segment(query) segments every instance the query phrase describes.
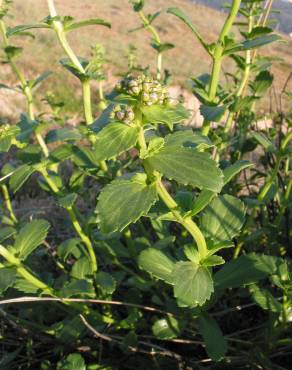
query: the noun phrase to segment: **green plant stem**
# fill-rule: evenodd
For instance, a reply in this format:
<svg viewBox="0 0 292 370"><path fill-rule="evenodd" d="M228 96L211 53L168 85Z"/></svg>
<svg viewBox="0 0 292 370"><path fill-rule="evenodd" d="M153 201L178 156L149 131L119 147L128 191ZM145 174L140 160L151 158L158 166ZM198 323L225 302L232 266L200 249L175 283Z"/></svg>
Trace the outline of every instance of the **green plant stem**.
<svg viewBox="0 0 292 370"><path fill-rule="evenodd" d="M233 0L228 17L227 18L222 29L213 54L213 64L209 89L208 95L210 103L215 102L220 77L224 48L223 46L224 42L225 36L227 36L233 24L241 4L241 0ZM205 119L202 130L203 135L208 135L209 133L211 122Z"/></svg>
<svg viewBox="0 0 292 370"><path fill-rule="evenodd" d="M57 20L53 20L53 27L56 33L60 43L63 49L73 64L79 71L80 73L85 74L85 71L79 60L70 46L67 40L63 25L61 21ZM47 0L50 15L52 18L57 17L57 12L55 7L54 0Z"/></svg>
<svg viewBox="0 0 292 370"><path fill-rule="evenodd" d="M124 233L125 240L128 248L129 253L132 259L135 260L137 257L137 253L133 239L133 237L130 228L127 228Z"/></svg>
<svg viewBox="0 0 292 370"><path fill-rule="evenodd" d="M87 125L89 125L93 123L93 119L91 103L91 97L90 82L87 78L86 80L82 81L83 101L83 106L84 110L85 118Z"/></svg>
<svg viewBox="0 0 292 370"><path fill-rule="evenodd" d="M55 31L59 41L64 51L72 63L79 72L85 76L86 72L84 68L68 42L64 28L62 22L58 20L53 20L53 28ZM83 107L85 120L87 125L93 124L92 106L91 101L91 97L90 80L86 79L81 82L82 83L83 99ZM47 0L50 16L53 18L57 16L57 12L55 7L54 0ZM99 164L102 170L106 172L108 170L106 162L102 160Z"/></svg>
<svg viewBox="0 0 292 370"><path fill-rule="evenodd" d="M54 298L56 296L52 288L51 288L46 284L37 278L29 272L18 258L17 258L4 247L4 246L0 245L0 254L4 259L5 257L6 261L15 267L19 275L39 289L40 289L45 293L50 295Z"/></svg>
<svg viewBox="0 0 292 370"><path fill-rule="evenodd" d="M21 85L22 91L26 98L28 110L28 114L31 121L35 120L34 108L34 104L32 92L24 76L14 61L12 57L7 56L10 65L13 71L17 77ZM36 133L35 135L38 142L42 150L45 157L48 157L49 153L49 151L45 142L41 135L42 134ZM10 45L8 39L6 35L6 28L5 24L2 19L1 21L0 19L0 28L5 47L11 46Z"/></svg>
<svg viewBox="0 0 292 370"><path fill-rule="evenodd" d="M16 268L17 273L21 276L27 281L39 289L45 294L47 294L52 297L57 298L57 295L54 290L30 272L28 270L18 258L17 258L11 253L4 246L0 245L0 255L10 264ZM81 311L77 304L71 303L73 302L68 302L64 301L64 302L60 299L63 305L72 307L78 312L84 312L84 311L88 313L88 308L83 305L83 310ZM67 314L72 313L66 309Z"/></svg>
<svg viewBox="0 0 292 370"><path fill-rule="evenodd" d="M103 81L99 81L98 85L99 101L100 99L99 104L99 106L98 104L100 110L102 111L107 108L107 105L104 98L103 85Z"/></svg>
<svg viewBox="0 0 292 370"><path fill-rule="evenodd" d="M154 171L156 176L156 187L158 195L172 213L177 222L181 224L192 236L197 245L200 256L202 261L207 255L208 251L205 239L200 229L192 219L190 216L184 218L181 212L179 206L172 197L167 190L161 180L161 174L153 170L146 161L142 161L145 171L149 177L153 177ZM147 149L143 128L141 128L138 141L139 145L141 149Z"/></svg>
<svg viewBox="0 0 292 370"><path fill-rule="evenodd" d="M15 224L17 224L18 221L14 213L11 202L8 190L6 185L4 184L0 186L3 194L4 202L10 217L11 221Z"/></svg>
<svg viewBox="0 0 292 370"><path fill-rule="evenodd" d="M251 50L247 50L245 57L245 66L242 79L237 91L235 95L237 98L241 97L244 91L249 79L251 67ZM229 112L229 113L224 130L224 132L228 133L230 131L232 124L234 116L234 112ZM249 33L251 31L252 27L252 22L250 21ZM254 17L249 17L252 18Z"/></svg>
<svg viewBox="0 0 292 370"><path fill-rule="evenodd" d="M264 185L258 195L257 198L258 201L261 202L263 201L269 191L275 180L279 171L281 162L283 158L283 154L282 154L285 150L288 144L292 138L292 130L283 140L277 156L276 158L276 162L273 170L270 175L266 180ZM257 210L255 207L248 217L244 228L245 230L249 229L255 218ZM243 246L243 241L241 240L238 244L234 252L234 258L237 258ZM288 185L286 192L287 190L289 191L288 195L289 197L290 192L289 187ZM292 185L290 185L290 189L291 187Z"/></svg>
<svg viewBox="0 0 292 370"><path fill-rule="evenodd" d="M54 182L50 177L48 173L46 168L43 168L38 171L43 175L43 176L50 188L53 192L53 193L57 194L59 193L59 189Z"/></svg>
<svg viewBox="0 0 292 370"><path fill-rule="evenodd" d="M237 96L241 96L243 93L248 82L250 75L251 67L255 59L257 54L257 50L253 51L253 56L251 50L246 51L246 64L244 74L238 91ZM256 26L260 26L264 27L265 26L272 8L273 0L270 0L266 9L266 13L262 15L256 25ZM228 117L224 131L225 132L229 132L231 127L234 116L234 113L230 112L228 116ZM249 20L249 27L248 31L251 32L254 25L254 16L250 15ZM255 108L255 102L253 102L251 110L253 111ZM254 7L252 4L252 9L253 11Z"/></svg>
<svg viewBox="0 0 292 370"><path fill-rule="evenodd" d="M288 183L284 194L284 198L280 207L279 213L278 214L274 223L277 228L280 224L282 217L284 214L288 206L292 187L292 177L290 177L290 179Z"/></svg>
<svg viewBox="0 0 292 370"><path fill-rule="evenodd" d="M61 46L68 57L74 66L81 74L85 75L87 73L83 67L78 58L70 46L68 42L64 28L62 22L58 20L53 20L53 28L55 31ZM91 81L87 80L82 81L83 99L84 114L85 120L87 125L91 124L93 121L91 106L91 97L90 82ZM56 8L55 7L54 0L47 0L50 16L53 18L57 16Z"/></svg>
<svg viewBox="0 0 292 370"><path fill-rule="evenodd" d="M144 27L144 28L149 30L153 36L154 39L158 45L161 45L161 40L158 33L155 28L151 25L145 15L142 11L139 11L138 13L141 20L142 20ZM159 52L157 56L157 79L160 80L162 76L162 53Z"/></svg>
<svg viewBox="0 0 292 370"><path fill-rule="evenodd" d="M251 50L247 50L246 52L245 59L245 66L242 79L237 91L236 92L236 97L241 97L243 94L250 77L251 65L252 60L251 57ZM231 128L234 116L234 112L229 112L229 113L224 130L225 134L229 132ZM251 32L253 28L254 20L254 16L250 15L248 19L248 32ZM250 10L253 10L253 6L252 9Z"/></svg>
<svg viewBox="0 0 292 370"><path fill-rule="evenodd" d="M92 271L95 272L97 271L97 262L94 250L92 243L90 239L84 232L78 220L76 215L76 211L71 207L66 208L73 226L79 236L85 245L88 251L90 258L92 267ZM55 184L51 179L46 169L44 168L38 171L43 175L43 176L51 189L57 196L59 192L58 188Z"/></svg>
<svg viewBox="0 0 292 370"><path fill-rule="evenodd" d="M70 217L72 223L76 231L85 245L88 251L90 257L92 269L93 273L96 273L97 269L97 262L96 257L92 243L88 236L84 233L82 228L77 218L74 209L71 207L67 207L69 208L66 208Z"/></svg>
<svg viewBox="0 0 292 370"><path fill-rule="evenodd" d="M172 213L173 215L180 224L191 234L197 245L198 249L201 259L203 259L208 255L208 251L205 239L201 231L194 221L193 221L191 217L184 217L182 216L178 205L171 196L166 189L161 180L157 180L156 184L156 188L159 195L162 200Z"/></svg>

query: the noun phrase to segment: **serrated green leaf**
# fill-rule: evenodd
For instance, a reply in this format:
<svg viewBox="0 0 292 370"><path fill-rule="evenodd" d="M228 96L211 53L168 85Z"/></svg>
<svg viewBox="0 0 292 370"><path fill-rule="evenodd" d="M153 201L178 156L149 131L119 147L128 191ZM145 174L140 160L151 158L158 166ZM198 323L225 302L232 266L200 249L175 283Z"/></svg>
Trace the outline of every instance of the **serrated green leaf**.
<svg viewBox="0 0 292 370"><path fill-rule="evenodd" d="M34 88L45 80L54 73L50 71L47 71L43 73L38 77L34 80L32 82L31 88Z"/></svg>
<svg viewBox="0 0 292 370"><path fill-rule="evenodd" d="M0 153L3 152L8 152L12 144L13 140L20 131L19 127L17 126L8 126L3 129L4 128L0 127Z"/></svg>
<svg viewBox="0 0 292 370"><path fill-rule="evenodd" d="M8 29L6 33L6 35L8 38L14 35L16 35L30 29L45 28L50 28L50 26L48 24L44 23L38 23L40 24L35 24L19 25Z"/></svg>
<svg viewBox="0 0 292 370"><path fill-rule="evenodd" d="M9 59L12 59L18 56L22 53L23 49L22 47L12 46L14 45L9 45L5 47L4 46L4 50L6 54Z"/></svg>
<svg viewBox="0 0 292 370"><path fill-rule="evenodd" d="M266 151L270 152L275 153L277 150L274 144L261 132L252 132L252 137L257 140L258 143L263 146Z"/></svg>
<svg viewBox="0 0 292 370"><path fill-rule="evenodd" d="M234 247L234 245L232 241L227 241L215 242L211 239L207 241L208 252L208 256L210 256L214 254L218 251L222 249L230 248Z"/></svg>
<svg viewBox="0 0 292 370"><path fill-rule="evenodd" d="M14 249L16 254L19 259L24 260L41 244L42 244L46 237L49 229L50 225L47 221L43 220L34 220L22 227L15 240Z"/></svg>
<svg viewBox="0 0 292 370"><path fill-rule="evenodd" d="M51 130L46 136L46 142L48 143L52 143L60 141L60 142L69 141L73 141L82 139L82 135L81 134L77 129L67 128L60 128L55 130Z"/></svg>
<svg viewBox="0 0 292 370"><path fill-rule="evenodd" d="M204 312L199 318L199 331L205 341L207 353L213 361L219 361L223 358L227 351L227 343L218 324L211 316Z"/></svg>
<svg viewBox="0 0 292 370"><path fill-rule="evenodd" d="M49 159L53 161L54 162L61 162L70 158L73 154L73 149L71 144L61 144L61 145L54 149L50 152Z"/></svg>
<svg viewBox="0 0 292 370"><path fill-rule="evenodd" d="M155 337L162 340L172 339L177 338L180 334L181 330L180 329L179 322L173 317L168 317L166 318L157 320L153 325L152 327L152 331Z"/></svg>
<svg viewBox="0 0 292 370"><path fill-rule="evenodd" d="M11 267L7 267L9 268L0 268L0 294L2 294L4 292L15 283L16 277L16 272L15 268Z"/></svg>
<svg viewBox="0 0 292 370"><path fill-rule="evenodd" d="M150 156L160 151L160 150L164 145L164 139L160 137L155 137L151 139L150 140L146 149L142 148L140 151L140 157L141 159L145 159Z"/></svg>
<svg viewBox="0 0 292 370"><path fill-rule="evenodd" d="M75 146L71 149L73 150L73 155L72 159L75 164L80 167L83 167L87 169L93 168L97 168L98 166L99 159L97 151L87 147L83 146Z"/></svg>
<svg viewBox="0 0 292 370"><path fill-rule="evenodd" d="M204 118L206 120L212 122L219 122L223 116L227 108L226 106L215 106L202 104L200 108L200 112Z"/></svg>
<svg viewBox="0 0 292 370"><path fill-rule="evenodd" d="M115 122L109 124L98 133L96 137L95 148L96 156L99 161L109 159L116 156L133 147L134 147L137 141L139 133L139 127L127 125L123 123Z"/></svg>
<svg viewBox="0 0 292 370"><path fill-rule="evenodd" d="M177 262L174 266L172 273L173 282L174 288L174 294L177 299L182 303L188 306L203 305L210 297L214 290L212 278L208 268L199 265L193 262Z"/></svg>
<svg viewBox="0 0 292 370"><path fill-rule="evenodd" d="M209 256L205 259L202 261L202 265L209 267L225 264L225 260L220 256L214 255L210 255L212 256Z"/></svg>
<svg viewBox="0 0 292 370"><path fill-rule="evenodd" d="M102 190L98 199L97 209L100 219L100 225L102 233L111 233L115 231L121 231L131 223L136 222L141 217L146 215L151 207L157 201L157 196L155 184L148 185L130 180L118 180L113 181Z"/></svg>
<svg viewBox="0 0 292 370"><path fill-rule="evenodd" d="M0 243L5 240L9 238L15 234L16 232L15 228L11 227L12 226L8 226L6 227L1 227L0 232Z"/></svg>
<svg viewBox="0 0 292 370"><path fill-rule="evenodd" d="M213 160L211 158L209 154L195 151L189 148L179 147L166 147L156 154L146 159L146 161L151 167L160 172L169 179L173 179L182 184L188 185L192 185L199 188L205 188L219 193L223 185L223 175L221 170L217 167L217 163Z"/></svg>
<svg viewBox="0 0 292 370"><path fill-rule="evenodd" d="M279 35L273 34L271 35L266 35L257 37L247 41L243 42L241 50L250 50L259 48L269 44L273 42L282 40L282 39Z"/></svg>
<svg viewBox="0 0 292 370"><path fill-rule="evenodd" d="M81 81L83 81L88 80L89 76L85 73L80 71L71 61L69 58L62 58L59 62L62 66L76 77ZM79 61L83 68L85 69L88 64L88 61L83 58L78 58Z"/></svg>
<svg viewBox="0 0 292 370"><path fill-rule="evenodd" d="M73 353L68 356L63 360L59 362L58 361L57 370L86 370L86 365L84 360L82 356L78 353Z"/></svg>
<svg viewBox="0 0 292 370"><path fill-rule="evenodd" d="M102 129L108 125L111 119L111 114L115 106L115 104L109 104L107 108L104 110L102 112L98 118L88 127L92 133L97 133L101 131Z"/></svg>
<svg viewBox="0 0 292 370"><path fill-rule="evenodd" d="M256 97L262 97L272 85L274 78L272 74L269 71L265 70L259 73L256 77L254 81L250 83L250 88L252 89L253 93Z"/></svg>
<svg viewBox="0 0 292 370"><path fill-rule="evenodd" d="M75 296L91 297L91 298L95 297L95 293L94 288L91 282L85 279L81 279L75 280L75 279L66 284L60 292L61 297L65 298L69 298Z"/></svg>
<svg viewBox="0 0 292 370"><path fill-rule="evenodd" d="M146 1L143 0L130 0L130 3L134 5L133 6L134 11L138 12L142 10L144 6L144 2Z"/></svg>
<svg viewBox="0 0 292 370"><path fill-rule="evenodd" d="M33 167L25 164L17 168L15 171L11 176L9 181L9 185L11 189L15 194L21 187L35 171Z"/></svg>
<svg viewBox="0 0 292 370"><path fill-rule="evenodd" d="M204 189L203 189L199 195L195 200L193 209L189 212L186 214L189 216L193 216L197 214L203 210L212 200L216 195L216 193L212 191Z"/></svg>
<svg viewBox="0 0 292 370"><path fill-rule="evenodd" d="M254 39L247 40L242 43L238 44L231 48L226 50L225 51L223 55L229 55L237 52L256 49L277 41L281 41L283 40L279 35L273 34L267 34L269 35L265 35L253 38Z"/></svg>
<svg viewBox="0 0 292 370"><path fill-rule="evenodd" d="M167 13L173 14L183 21L191 30L194 33L198 40L207 52L209 53L209 49L207 43L205 42L200 34L194 26L188 16L183 13L180 9L173 7L167 9Z"/></svg>
<svg viewBox="0 0 292 370"><path fill-rule="evenodd" d="M24 163L31 165L36 165L41 164L42 160L42 151L39 145L30 145L20 150L17 154L17 158L21 160Z"/></svg>
<svg viewBox="0 0 292 370"><path fill-rule="evenodd" d="M273 274L277 270L277 266L281 263L281 259L274 257L261 254L249 253L251 254L243 255L236 259L226 263L214 276L214 280L216 285L219 289L236 288L241 286L253 284L262 279L264 279L268 276Z"/></svg>
<svg viewBox="0 0 292 370"><path fill-rule="evenodd" d="M274 30L273 29L269 27L257 26L258 27L254 27L251 32L247 33L247 38L250 39L254 39L256 37L262 36L270 33Z"/></svg>
<svg viewBox="0 0 292 370"><path fill-rule="evenodd" d="M263 288L259 288L259 287L255 285L250 288L252 295L253 300L262 308L265 310L272 311L270 312L280 313L282 310L282 306L280 302L276 299L274 297L268 290Z"/></svg>
<svg viewBox="0 0 292 370"><path fill-rule="evenodd" d="M133 348L138 346L139 345L137 336L134 331L130 331L123 339L121 347L124 351L126 351L131 347Z"/></svg>
<svg viewBox="0 0 292 370"><path fill-rule="evenodd" d="M28 294L39 294L40 292L40 288L37 287L29 281L21 277L17 276L16 280L13 286L13 287L21 292Z"/></svg>
<svg viewBox="0 0 292 370"><path fill-rule="evenodd" d="M18 90L7 85L2 83L0 83L0 89L5 89L14 91L18 91L19 92Z"/></svg>
<svg viewBox="0 0 292 370"><path fill-rule="evenodd" d="M240 160L227 167L223 170L224 180L224 185L226 184L235 176L240 172L245 169L253 165L251 162L244 160Z"/></svg>
<svg viewBox="0 0 292 370"><path fill-rule="evenodd" d="M188 245L187 244L184 248L184 253L187 258L191 261L197 264L199 264L200 260L200 255L197 248L192 244Z"/></svg>
<svg viewBox="0 0 292 370"><path fill-rule="evenodd" d="M155 40L152 40L151 46L159 53L165 52L165 51L173 49L175 46L174 44L170 43L162 43L164 44L159 43Z"/></svg>
<svg viewBox="0 0 292 370"><path fill-rule="evenodd" d="M71 273L70 275L75 278L78 279L85 279L91 276L92 274L92 266L88 258L86 257L81 257L75 262L72 268Z"/></svg>
<svg viewBox="0 0 292 370"><path fill-rule="evenodd" d="M140 268L141 268L157 278L165 281L170 284L172 284L172 276L171 274L174 267L173 261L162 252L159 250L152 248L148 248L141 252L138 259L139 264Z"/></svg>
<svg viewBox="0 0 292 370"><path fill-rule="evenodd" d="M115 291L116 287L116 281L109 273L101 271L99 271L96 275L95 280L98 287L104 292L108 294L112 294Z"/></svg>
<svg viewBox="0 0 292 370"><path fill-rule="evenodd" d="M71 208L72 208L76 201L78 196L76 193L72 193L58 199L58 204L62 207L66 209Z"/></svg>
<svg viewBox="0 0 292 370"><path fill-rule="evenodd" d="M111 28L111 24L108 22L102 19L97 18L93 18L91 19L83 20L81 21L67 24L64 28L66 32L72 31L72 30L87 26L96 25L101 25L106 27Z"/></svg>
<svg viewBox="0 0 292 370"><path fill-rule="evenodd" d="M191 148L194 148L198 150L206 149L211 147L214 146L209 138L199 133L193 132L192 130L186 129L188 130L183 130L175 132L166 136L165 139L165 146L179 146Z"/></svg>
<svg viewBox="0 0 292 370"><path fill-rule="evenodd" d="M81 240L77 238L72 238L65 241L58 246L57 251L58 256L65 262L69 255L72 255L75 259L79 259L81 256L82 255L80 246Z"/></svg>
<svg viewBox="0 0 292 370"><path fill-rule="evenodd" d="M190 113L180 104L173 106L155 105L149 106L145 106L141 108L144 118L144 123L155 124L166 124L171 126L176 123L179 123L189 118Z"/></svg>
<svg viewBox="0 0 292 370"><path fill-rule="evenodd" d="M217 242L226 240L230 240L239 233L240 230L243 225L245 217L245 208L243 202L236 198L232 196L226 194L213 199L212 202L206 207L201 220L201 228L205 236L207 236Z"/></svg>
<svg viewBox="0 0 292 370"><path fill-rule="evenodd" d="M32 137L33 133L34 133L38 126L38 124L36 121L30 120L28 116L25 114L21 114L20 122L16 126L20 128L20 134L19 132L16 138L16 139L21 142L29 142L29 141Z"/></svg>

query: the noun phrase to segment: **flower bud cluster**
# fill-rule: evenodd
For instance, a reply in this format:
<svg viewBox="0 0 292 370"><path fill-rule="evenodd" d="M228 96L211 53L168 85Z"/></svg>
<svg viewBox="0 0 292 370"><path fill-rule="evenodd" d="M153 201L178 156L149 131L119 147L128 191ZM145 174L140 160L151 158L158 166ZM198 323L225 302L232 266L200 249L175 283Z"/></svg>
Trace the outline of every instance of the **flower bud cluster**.
<svg viewBox="0 0 292 370"><path fill-rule="evenodd" d="M139 98L142 104L150 106L155 104L163 105L169 103L169 98L167 90L165 87L163 87L159 81L148 76L142 75L136 77L128 76L117 84L116 89L118 92L125 93Z"/></svg>
<svg viewBox="0 0 292 370"><path fill-rule="evenodd" d="M5 135L10 128L10 125L8 124L3 124L5 125L1 125L0 128L0 138L5 136Z"/></svg>
<svg viewBox="0 0 292 370"><path fill-rule="evenodd" d="M135 115L133 110L132 107L128 106L124 106L116 105L113 110L110 116L111 119L123 122L127 124L129 124L133 122L135 118Z"/></svg>

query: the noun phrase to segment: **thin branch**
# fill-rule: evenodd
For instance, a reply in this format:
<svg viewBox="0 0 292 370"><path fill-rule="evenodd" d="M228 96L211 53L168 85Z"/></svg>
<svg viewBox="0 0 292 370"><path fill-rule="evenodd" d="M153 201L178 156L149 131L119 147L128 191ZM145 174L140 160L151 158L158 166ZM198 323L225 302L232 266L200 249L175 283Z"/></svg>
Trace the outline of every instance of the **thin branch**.
<svg viewBox="0 0 292 370"><path fill-rule="evenodd" d="M65 302L74 302L100 304L107 304L112 305L132 307L141 309L147 311L159 313L165 315L172 316L176 316L169 312L148 306L142 305L126 302L118 301L100 300L92 299L70 298L66 298L44 297L19 297L21 298L16 298L4 300L0 300L0 305L13 304L32 302L46 302L50 301Z"/></svg>
<svg viewBox="0 0 292 370"><path fill-rule="evenodd" d="M151 347L151 351L147 351L142 349L137 348L139 347L127 346L127 348L132 352L141 353L153 356L158 355L170 357L174 358L179 361L181 361L182 360L180 355L171 351L166 350L162 347L147 342L141 341L139 341L139 343L147 347ZM79 315L84 324L96 337L109 342L115 343L118 345L124 345L122 338L123 337L117 336L111 336L103 334L99 332L93 327L90 325L83 315ZM153 348L155 348L159 351L154 351Z"/></svg>

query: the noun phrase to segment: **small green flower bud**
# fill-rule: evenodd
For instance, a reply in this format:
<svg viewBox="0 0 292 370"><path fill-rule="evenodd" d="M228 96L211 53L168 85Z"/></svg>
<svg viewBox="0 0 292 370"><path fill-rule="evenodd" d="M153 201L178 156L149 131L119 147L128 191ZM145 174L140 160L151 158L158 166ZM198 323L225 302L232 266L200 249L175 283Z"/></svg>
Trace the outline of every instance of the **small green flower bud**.
<svg viewBox="0 0 292 370"><path fill-rule="evenodd" d="M119 81L116 85L115 89L118 91L121 91L122 89L122 83L120 82Z"/></svg>
<svg viewBox="0 0 292 370"><path fill-rule="evenodd" d="M133 93L131 94L138 95L140 92L140 88L137 86L133 86L135 87L132 87L130 91Z"/></svg>
<svg viewBox="0 0 292 370"><path fill-rule="evenodd" d="M148 93L147 92L143 92L142 97L143 101L146 102L150 100L150 97Z"/></svg>
<svg viewBox="0 0 292 370"><path fill-rule="evenodd" d="M7 124L3 124L5 125L0 126L0 137L5 134L5 132L9 130L10 126Z"/></svg>
<svg viewBox="0 0 292 370"><path fill-rule="evenodd" d="M121 110L122 111L118 111L116 114L117 119L119 120L123 120L125 116L125 112Z"/></svg>
<svg viewBox="0 0 292 370"><path fill-rule="evenodd" d="M138 84L137 80L131 80L128 82L128 86L131 87L137 87L138 85Z"/></svg>
<svg viewBox="0 0 292 370"><path fill-rule="evenodd" d="M128 110L126 114L126 118L130 121L133 121L135 117L135 115L133 111L132 110Z"/></svg>
<svg viewBox="0 0 292 370"><path fill-rule="evenodd" d="M144 82L143 85L143 87L142 87L145 92L149 92L151 89L151 84L148 82Z"/></svg>

